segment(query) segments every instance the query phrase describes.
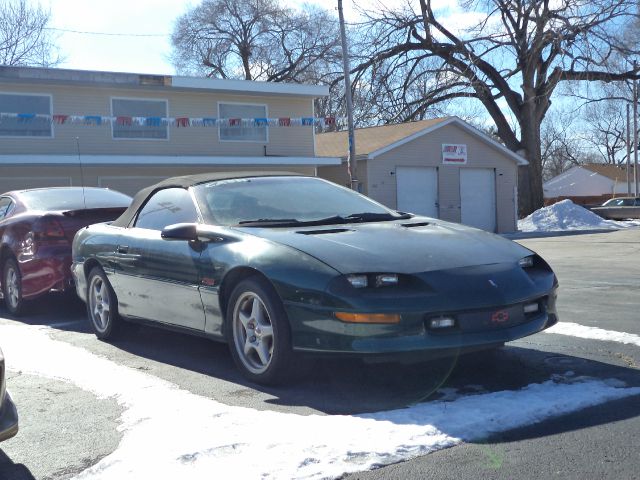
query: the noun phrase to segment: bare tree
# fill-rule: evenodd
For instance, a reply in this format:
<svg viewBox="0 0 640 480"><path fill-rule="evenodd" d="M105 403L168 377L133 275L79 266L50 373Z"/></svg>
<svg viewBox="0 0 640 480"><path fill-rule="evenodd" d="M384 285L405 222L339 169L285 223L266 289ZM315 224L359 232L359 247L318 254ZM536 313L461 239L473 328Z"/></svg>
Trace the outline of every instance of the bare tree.
<svg viewBox="0 0 640 480"><path fill-rule="evenodd" d="M453 99L473 99L480 102L495 124L497 133L507 147L524 155L529 162L529 167L523 170L519 189L521 213L528 213L543 205L542 175L541 125L550 106L552 94L562 81L617 81L637 77L639 71L632 68L614 68L610 60L617 54L631 55L638 52L616 36L624 26L637 20L637 0L625 0L467 0L461 3L463 9L480 19L470 28L447 28L429 0L419 0L419 11L409 8L370 13L370 27L377 46L354 68L355 72L382 68L386 74L393 75L393 64L401 66L405 80L401 86L401 94L415 90L403 104L402 118L410 118L433 105ZM391 61L392 68L384 68Z"/></svg>
<svg viewBox="0 0 640 480"><path fill-rule="evenodd" d="M570 112L555 112L547 117L541 130L541 142L542 176L543 181L547 181L572 167L585 163L592 157L589 152L582 148L583 138L576 135L576 127Z"/></svg>
<svg viewBox="0 0 640 480"><path fill-rule="evenodd" d="M193 9L177 20L172 38L174 64L179 71L221 78L242 78L247 80L282 81L298 82L307 81L321 82L327 71L327 67L339 60L337 21L328 11L309 6L303 11L282 7L276 0L203 0L202 4Z"/></svg>
<svg viewBox="0 0 640 480"><path fill-rule="evenodd" d="M44 10L39 6L32 7L24 0L3 0L0 4L0 64L12 66L41 66L45 67L57 65L60 61L51 31L46 28L50 20L50 13Z"/></svg>
<svg viewBox="0 0 640 480"><path fill-rule="evenodd" d="M592 103L585 108L586 133L585 138L585 143L591 144L600 154L604 163L618 165L626 161L626 111L625 113L626 102L614 100Z"/></svg>

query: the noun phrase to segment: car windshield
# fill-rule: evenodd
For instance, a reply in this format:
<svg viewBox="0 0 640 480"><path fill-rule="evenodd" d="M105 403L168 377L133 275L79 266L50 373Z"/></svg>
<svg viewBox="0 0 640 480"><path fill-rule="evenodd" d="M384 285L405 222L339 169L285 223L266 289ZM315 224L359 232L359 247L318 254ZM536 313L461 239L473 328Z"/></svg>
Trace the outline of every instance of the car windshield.
<svg viewBox="0 0 640 480"><path fill-rule="evenodd" d="M350 190L327 181L311 177L276 176L238 179L220 181L199 185L195 189L197 198L212 223L221 225L270 226L286 225L302 223L343 223L351 221L369 221L390 220L404 217L369 199Z"/></svg>
<svg viewBox="0 0 640 480"><path fill-rule="evenodd" d="M613 199L608 200L602 205L605 206L634 206L635 202L634 198L615 198Z"/></svg>
<svg viewBox="0 0 640 480"><path fill-rule="evenodd" d="M64 210L72 210L102 208L117 208L128 207L131 201L131 197L117 191L107 189L72 187L68 188L37 189L20 192L20 196L23 202L32 210L45 210L49 211Z"/></svg>

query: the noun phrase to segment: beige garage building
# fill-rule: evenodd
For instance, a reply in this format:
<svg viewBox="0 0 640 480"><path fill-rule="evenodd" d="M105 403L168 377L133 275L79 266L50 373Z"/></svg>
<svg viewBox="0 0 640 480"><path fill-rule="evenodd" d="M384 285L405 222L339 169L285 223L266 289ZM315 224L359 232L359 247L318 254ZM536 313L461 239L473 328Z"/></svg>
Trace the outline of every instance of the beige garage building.
<svg viewBox="0 0 640 480"><path fill-rule="evenodd" d="M402 124L356 129L356 141L358 168L357 173L361 191L372 198L392 208L454 222L458 222L495 232L512 232L517 230L517 188L518 166L527 164L525 159L509 150L497 141L456 117L445 117ZM318 167L319 176L344 185L349 183L345 155L348 149L347 131L316 135L316 152L319 156L344 158L342 165Z"/></svg>

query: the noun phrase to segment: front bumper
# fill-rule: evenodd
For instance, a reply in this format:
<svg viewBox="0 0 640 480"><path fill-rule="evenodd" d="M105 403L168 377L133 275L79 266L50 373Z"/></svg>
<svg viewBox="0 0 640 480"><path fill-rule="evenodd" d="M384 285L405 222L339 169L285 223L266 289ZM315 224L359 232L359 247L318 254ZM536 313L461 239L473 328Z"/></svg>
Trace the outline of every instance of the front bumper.
<svg viewBox="0 0 640 480"><path fill-rule="evenodd" d="M418 357L440 356L488 348L537 333L557 323L556 300L556 287L546 295L509 305L499 305L488 309L442 312L402 312L400 324L360 324L346 323L336 319L330 310L289 303L285 306L292 328L294 350L304 352L321 354L325 353L353 355L366 357L375 356L414 355ZM542 308L534 315L513 315L512 321L494 324L486 320L495 312L516 312L526 304L538 300ZM428 328L428 319L440 315L452 316L457 319L457 327L449 330L435 331Z"/></svg>
<svg viewBox="0 0 640 480"><path fill-rule="evenodd" d="M73 277L77 295L82 301L86 303L87 281L84 269L84 264L80 262L73 262L70 269Z"/></svg>
<svg viewBox="0 0 640 480"><path fill-rule="evenodd" d="M8 392L5 392L5 396L2 405L0 405L0 442L11 438L17 434L19 427L18 415L17 410Z"/></svg>

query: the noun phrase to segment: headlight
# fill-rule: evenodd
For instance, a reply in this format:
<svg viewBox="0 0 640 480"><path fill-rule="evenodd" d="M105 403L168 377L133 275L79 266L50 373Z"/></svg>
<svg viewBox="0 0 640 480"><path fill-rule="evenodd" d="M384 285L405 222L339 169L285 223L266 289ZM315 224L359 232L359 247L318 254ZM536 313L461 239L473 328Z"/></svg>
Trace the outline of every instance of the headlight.
<svg viewBox="0 0 640 480"><path fill-rule="evenodd" d="M521 258L518 263L521 268L529 268L533 266L534 262L534 257L532 256L526 256L528 257Z"/></svg>
<svg viewBox="0 0 640 480"><path fill-rule="evenodd" d="M355 288L366 288L368 285L368 279L366 275L348 275L347 279L351 285Z"/></svg>
<svg viewBox="0 0 640 480"><path fill-rule="evenodd" d="M365 288L369 286L381 287L392 286L396 286L399 282L399 278L398 274L383 273L385 274L360 274L348 275L347 279L354 288Z"/></svg>
<svg viewBox="0 0 640 480"><path fill-rule="evenodd" d="M376 287L398 285L398 274L381 274L376 276Z"/></svg>

